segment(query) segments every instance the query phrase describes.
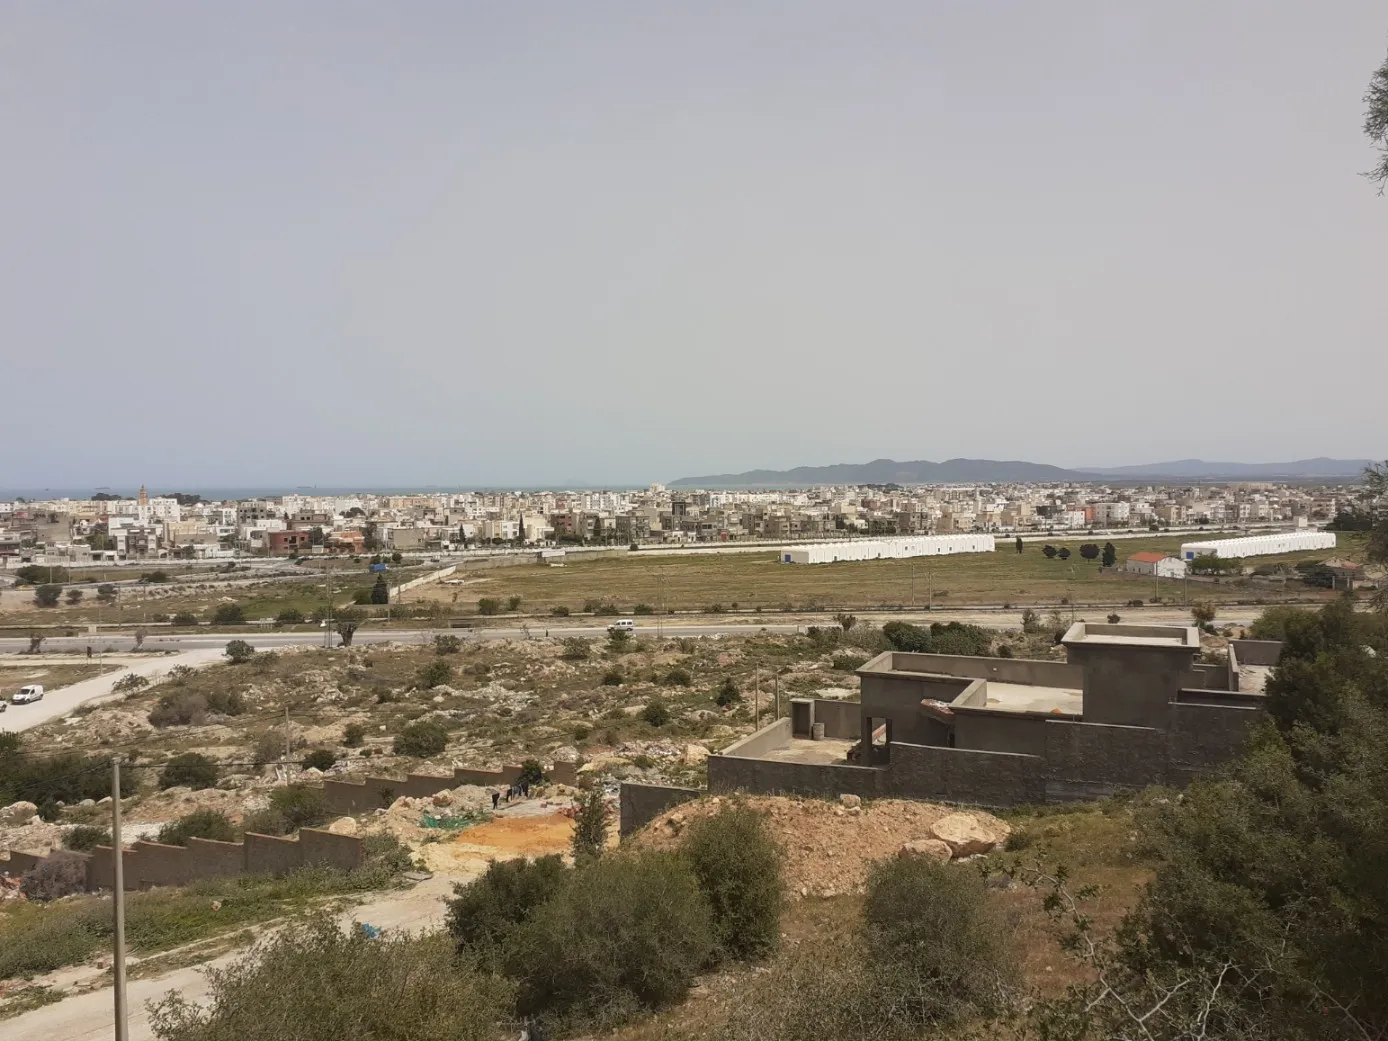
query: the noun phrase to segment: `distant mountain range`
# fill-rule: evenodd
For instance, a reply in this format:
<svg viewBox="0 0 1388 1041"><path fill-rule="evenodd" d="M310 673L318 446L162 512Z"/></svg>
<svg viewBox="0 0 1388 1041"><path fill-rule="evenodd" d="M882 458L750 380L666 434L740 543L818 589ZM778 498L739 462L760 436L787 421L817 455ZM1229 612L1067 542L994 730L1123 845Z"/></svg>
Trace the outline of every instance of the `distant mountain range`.
<svg viewBox="0 0 1388 1041"><path fill-rule="evenodd" d="M1356 478L1372 460L1336 460L1323 457L1284 463L1207 462L1194 459L1131 466L1070 469L1030 462L954 458L943 462L879 459L866 463L799 467L782 471L762 469L740 473L681 478L671 482L671 487L717 488L770 488L878 484L1024 483L1173 480L1339 480Z"/></svg>

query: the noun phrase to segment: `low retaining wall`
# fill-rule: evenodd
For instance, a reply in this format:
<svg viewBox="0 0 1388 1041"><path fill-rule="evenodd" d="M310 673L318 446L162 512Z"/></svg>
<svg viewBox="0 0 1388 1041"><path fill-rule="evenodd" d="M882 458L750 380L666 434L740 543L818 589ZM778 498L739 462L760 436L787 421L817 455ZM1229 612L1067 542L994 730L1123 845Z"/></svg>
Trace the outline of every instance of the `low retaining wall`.
<svg viewBox="0 0 1388 1041"><path fill-rule="evenodd" d="M783 717L725 748L721 754L725 757L756 758L774 750L788 745L792 739L792 725L790 717Z"/></svg>
<svg viewBox="0 0 1388 1041"><path fill-rule="evenodd" d="M475 785L485 787L510 785L519 778L522 768L518 765L506 765L495 771L461 768L455 768L451 776L410 774L403 778L368 777L361 781L324 780L322 786L328 806L338 815L356 815L387 806L399 797L424 798L463 785ZM577 783L577 765L573 763L556 763L549 772L548 780L574 787Z"/></svg>
<svg viewBox="0 0 1388 1041"><path fill-rule="evenodd" d="M625 838L647 824L668 809L706 794L705 790L637 783L622 782L620 786L619 803L619 833L621 838Z"/></svg>
<svg viewBox="0 0 1388 1041"><path fill-rule="evenodd" d="M295 839L247 833L239 844L193 838L186 848L139 840L122 853L125 890L137 890L158 886L182 886L204 877L262 874L283 875L311 866L325 866L345 871L360 867L363 857L362 840L354 836L344 836L317 829L302 829ZM99 845L91 854L71 854L86 861L88 890L109 889L114 885L114 849ZM20 875L42 863L48 855L12 851L8 862L0 862L0 870L13 876Z"/></svg>
<svg viewBox="0 0 1388 1041"><path fill-rule="evenodd" d="M1062 802L1106 797L1118 790L1166 783L1166 734L1160 730L1142 727L1049 721L1045 725L1046 751L1045 802Z"/></svg>
<svg viewBox="0 0 1388 1041"><path fill-rule="evenodd" d="M1231 640L1229 646L1236 652L1238 662L1246 665L1275 666L1278 662L1283 644L1279 641L1247 640Z"/></svg>
<svg viewBox="0 0 1388 1041"><path fill-rule="evenodd" d="M884 772L892 796L1000 807L1023 803L1045 802L1045 759L1032 755L920 745L892 743L890 767Z"/></svg>
<svg viewBox="0 0 1388 1041"><path fill-rule="evenodd" d="M740 791L756 794L794 794L832 798L844 793L858 794L863 797L879 797L889 794L885 787L886 771L872 767L785 762L716 754L707 760L709 792L713 794L730 794Z"/></svg>

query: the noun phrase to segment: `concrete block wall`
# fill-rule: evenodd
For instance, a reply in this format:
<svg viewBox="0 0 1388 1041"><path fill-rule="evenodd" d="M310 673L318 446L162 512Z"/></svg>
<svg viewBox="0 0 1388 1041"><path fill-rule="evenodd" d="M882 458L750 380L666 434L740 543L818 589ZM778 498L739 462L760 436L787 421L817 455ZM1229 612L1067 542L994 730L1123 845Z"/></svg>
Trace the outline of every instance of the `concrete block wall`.
<svg viewBox="0 0 1388 1041"><path fill-rule="evenodd" d="M1076 689L1082 687L1083 675L1079 667L1067 663L1025 659L1008 659L988 657L927 654L912 652L885 652L889 656L881 667L893 668L898 671L929 673L1021 684ZM871 669L880 660L881 656L859 669L859 674Z"/></svg>
<svg viewBox="0 0 1388 1041"><path fill-rule="evenodd" d="M299 843L294 839L248 833L244 837L247 874L286 875L302 866L302 855Z"/></svg>
<svg viewBox="0 0 1388 1041"><path fill-rule="evenodd" d="M1279 641L1245 640L1232 640L1229 645L1236 653L1239 662L1247 665L1270 666L1277 665L1283 644Z"/></svg>
<svg viewBox="0 0 1388 1041"><path fill-rule="evenodd" d="M897 797L959 802L998 807L1026 803L1039 803L1045 801L1045 761L1037 756L988 751L893 743L890 767L883 771L889 793Z"/></svg>
<svg viewBox="0 0 1388 1041"><path fill-rule="evenodd" d="M725 757L756 758L776 749L787 746L792 740L791 721L789 717L783 717L725 748L721 755Z"/></svg>
<svg viewBox="0 0 1388 1041"><path fill-rule="evenodd" d="M1060 802L1103 797L1121 789L1166 783L1166 733L1153 728L1054 721L1048 721L1045 726L1046 802Z"/></svg>
<svg viewBox="0 0 1388 1041"><path fill-rule="evenodd" d="M825 737L834 739L859 740L861 729L860 719L861 713L860 703L825 699L814 699L812 703L813 709L813 721L825 724Z"/></svg>
<svg viewBox="0 0 1388 1041"><path fill-rule="evenodd" d="M370 776L361 781L344 781L326 778L322 785L326 801L334 813L340 815L356 815L387 806L399 797L427 798L439 792L463 785L498 787L511 784L519 778L522 768L518 765L506 765L495 771L464 768L455 768L451 776L411 774L402 779L397 778ZM548 776L551 781L572 786L578 783L578 763L555 763Z"/></svg>
<svg viewBox="0 0 1388 1041"><path fill-rule="evenodd" d="M1251 703L1243 707L1177 702L1170 705L1170 723L1166 736L1167 784L1180 785L1210 773L1240 753L1251 730L1262 716L1262 710Z"/></svg>
<svg viewBox="0 0 1388 1041"><path fill-rule="evenodd" d="M1048 720L1046 716L990 710L976 711L954 709L954 747L967 750L996 751L1040 756L1045 755L1045 730Z"/></svg>
<svg viewBox="0 0 1388 1041"><path fill-rule="evenodd" d="M619 791L619 835L624 838L643 827L668 809L706 794L703 790L669 786L622 782Z"/></svg>
<svg viewBox="0 0 1388 1041"><path fill-rule="evenodd" d="M885 785L886 772L879 768L783 762L718 754L707 759L709 794L730 794L740 791L764 794L795 794L832 798L844 793L858 794L863 797L881 797L887 793Z"/></svg>

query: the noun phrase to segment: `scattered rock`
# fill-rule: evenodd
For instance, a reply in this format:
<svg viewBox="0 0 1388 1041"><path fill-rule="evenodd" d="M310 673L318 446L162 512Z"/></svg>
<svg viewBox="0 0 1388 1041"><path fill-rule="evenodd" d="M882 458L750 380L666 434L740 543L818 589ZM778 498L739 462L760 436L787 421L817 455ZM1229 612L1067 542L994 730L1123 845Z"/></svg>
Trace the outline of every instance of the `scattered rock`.
<svg viewBox="0 0 1388 1041"><path fill-rule="evenodd" d="M931 835L947 844L956 858L987 852L1006 838L1009 830L1003 822L991 817L985 820L977 814L963 813L952 813L934 822L931 827Z"/></svg>
<svg viewBox="0 0 1388 1041"><path fill-rule="evenodd" d="M845 793L841 795L839 800L841 805L846 808L855 808L861 806L861 799L858 795Z"/></svg>
<svg viewBox="0 0 1388 1041"><path fill-rule="evenodd" d="M21 800L0 809L0 824L7 825L19 825L28 822L37 812L38 806L31 802Z"/></svg>
<svg viewBox="0 0 1388 1041"><path fill-rule="evenodd" d="M947 861L952 858L953 852L949 844L939 839L914 839L903 843L899 852L900 856L920 855L940 861Z"/></svg>
<svg viewBox="0 0 1388 1041"><path fill-rule="evenodd" d="M710 754L709 750L701 744L691 743L684 746L681 760L686 765L693 766L701 764L707 760Z"/></svg>
<svg viewBox="0 0 1388 1041"><path fill-rule="evenodd" d="M336 819L329 824L326 829L331 834L347 836L356 836L358 833L358 826L356 821L353 817L345 816Z"/></svg>

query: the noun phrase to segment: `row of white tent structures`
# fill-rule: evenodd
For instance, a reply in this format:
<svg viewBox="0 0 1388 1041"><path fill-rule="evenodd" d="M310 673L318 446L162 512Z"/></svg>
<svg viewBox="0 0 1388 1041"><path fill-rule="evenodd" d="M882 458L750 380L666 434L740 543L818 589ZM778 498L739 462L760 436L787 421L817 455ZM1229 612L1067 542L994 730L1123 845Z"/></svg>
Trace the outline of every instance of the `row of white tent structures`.
<svg viewBox="0 0 1388 1041"><path fill-rule="evenodd" d="M922 536L872 539L857 539L784 547L780 550L779 559L781 563L807 564L904 558L965 553L993 552L995 548L994 536L982 534L958 534L954 535Z"/></svg>
<svg viewBox="0 0 1388 1041"><path fill-rule="evenodd" d="M1191 561L1200 556L1213 556L1221 558L1240 558L1336 548L1336 533L1310 530L1300 530L1291 532L1256 535L1185 543L1181 547L1181 559Z"/></svg>

